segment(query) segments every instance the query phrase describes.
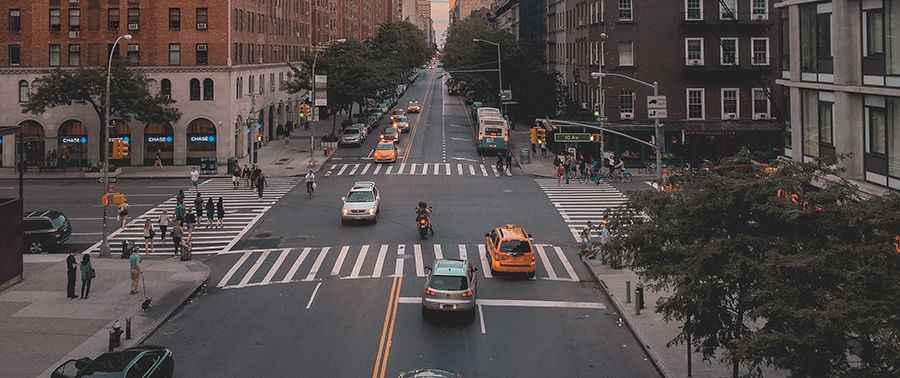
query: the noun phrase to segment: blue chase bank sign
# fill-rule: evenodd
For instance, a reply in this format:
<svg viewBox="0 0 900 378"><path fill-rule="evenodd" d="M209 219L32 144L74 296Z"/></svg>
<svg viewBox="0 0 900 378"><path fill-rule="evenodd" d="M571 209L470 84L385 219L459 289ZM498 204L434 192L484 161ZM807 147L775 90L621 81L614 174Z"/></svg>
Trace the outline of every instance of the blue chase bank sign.
<svg viewBox="0 0 900 378"><path fill-rule="evenodd" d="M146 142L149 143L160 143L169 144L173 143L174 139L173 136L146 136Z"/></svg>
<svg viewBox="0 0 900 378"><path fill-rule="evenodd" d="M61 137L60 140L62 144L87 144L88 138L85 136L67 136L65 137Z"/></svg>
<svg viewBox="0 0 900 378"><path fill-rule="evenodd" d="M189 138L189 142L192 143L215 143L216 141L216 136L214 135L190 135Z"/></svg>

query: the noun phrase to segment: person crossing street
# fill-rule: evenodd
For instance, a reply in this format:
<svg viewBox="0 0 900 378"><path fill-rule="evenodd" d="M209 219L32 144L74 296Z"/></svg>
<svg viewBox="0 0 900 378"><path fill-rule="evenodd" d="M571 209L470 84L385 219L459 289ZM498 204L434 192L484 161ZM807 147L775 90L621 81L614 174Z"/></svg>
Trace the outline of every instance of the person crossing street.
<svg viewBox="0 0 900 378"><path fill-rule="evenodd" d="M308 198L311 198L317 186L316 181L316 174L312 169L308 169L308 170L305 176L306 187L308 196Z"/></svg>
<svg viewBox="0 0 900 378"><path fill-rule="evenodd" d="M194 202L194 207L196 214L196 222L198 223L202 223L203 216L204 202L202 198L200 193L198 192L196 195Z"/></svg>
<svg viewBox="0 0 900 378"><path fill-rule="evenodd" d="M197 167L193 167L191 171L190 172L190 180L192 185L196 192L198 190L200 173Z"/></svg>

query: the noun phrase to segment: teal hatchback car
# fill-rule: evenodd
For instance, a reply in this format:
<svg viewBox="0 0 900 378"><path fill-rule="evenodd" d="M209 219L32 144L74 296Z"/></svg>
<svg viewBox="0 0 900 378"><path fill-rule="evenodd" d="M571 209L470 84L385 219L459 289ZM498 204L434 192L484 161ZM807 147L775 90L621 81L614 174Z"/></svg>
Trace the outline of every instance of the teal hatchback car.
<svg viewBox="0 0 900 378"><path fill-rule="evenodd" d="M103 353L95 359L85 358L74 360L70 360L61 365L51 374L51 378L123 378L128 377L157 378L170 378L174 376L174 360L172 351L163 347L147 345L142 345L115 352Z"/></svg>

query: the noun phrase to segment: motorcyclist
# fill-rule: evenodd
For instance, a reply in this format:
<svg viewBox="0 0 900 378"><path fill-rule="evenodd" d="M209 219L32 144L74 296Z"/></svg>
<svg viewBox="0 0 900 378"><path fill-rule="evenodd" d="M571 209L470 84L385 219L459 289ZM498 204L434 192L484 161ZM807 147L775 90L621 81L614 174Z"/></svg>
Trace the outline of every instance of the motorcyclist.
<svg viewBox="0 0 900 378"><path fill-rule="evenodd" d="M432 208L428 206L424 201L420 201L417 206L415 210L417 215L416 221L418 225L419 220L423 218L425 219L427 226L429 230L433 236L434 232L430 218L430 214L433 212Z"/></svg>

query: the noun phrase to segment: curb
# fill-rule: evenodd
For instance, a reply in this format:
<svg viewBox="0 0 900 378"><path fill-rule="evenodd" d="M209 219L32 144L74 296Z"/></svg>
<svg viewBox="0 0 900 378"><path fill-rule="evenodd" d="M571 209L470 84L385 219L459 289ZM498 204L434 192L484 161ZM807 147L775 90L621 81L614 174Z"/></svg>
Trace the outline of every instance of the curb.
<svg viewBox="0 0 900 378"><path fill-rule="evenodd" d="M640 343L641 347L650 359L658 372L665 378L676 378L665 366L661 359L651 345L647 342L642 333L633 325L630 317L626 315L628 309L621 306L614 298L610 296L608 287L603 280L601 280L593 270L588 262L583 257L579 258L590 273L593 278L603 289L603 293L619 314L630 331Z"/></svg>
<svg viewBox="0 0 900 378"><path fill-rule="evenodd" d="M134 346L143 344L145 340L154 335L156 331L172 317L176 313L181 310L190 299L195 297L197 292L202 288L206 286L208 281L211 270L208 265L202 262L198 262L190 261L200 266L205 269L206 276L185 298L180 301L177 306L173 306L167 313L153 324L146 330L143 333L140 337L134 339Z"/></svg>

